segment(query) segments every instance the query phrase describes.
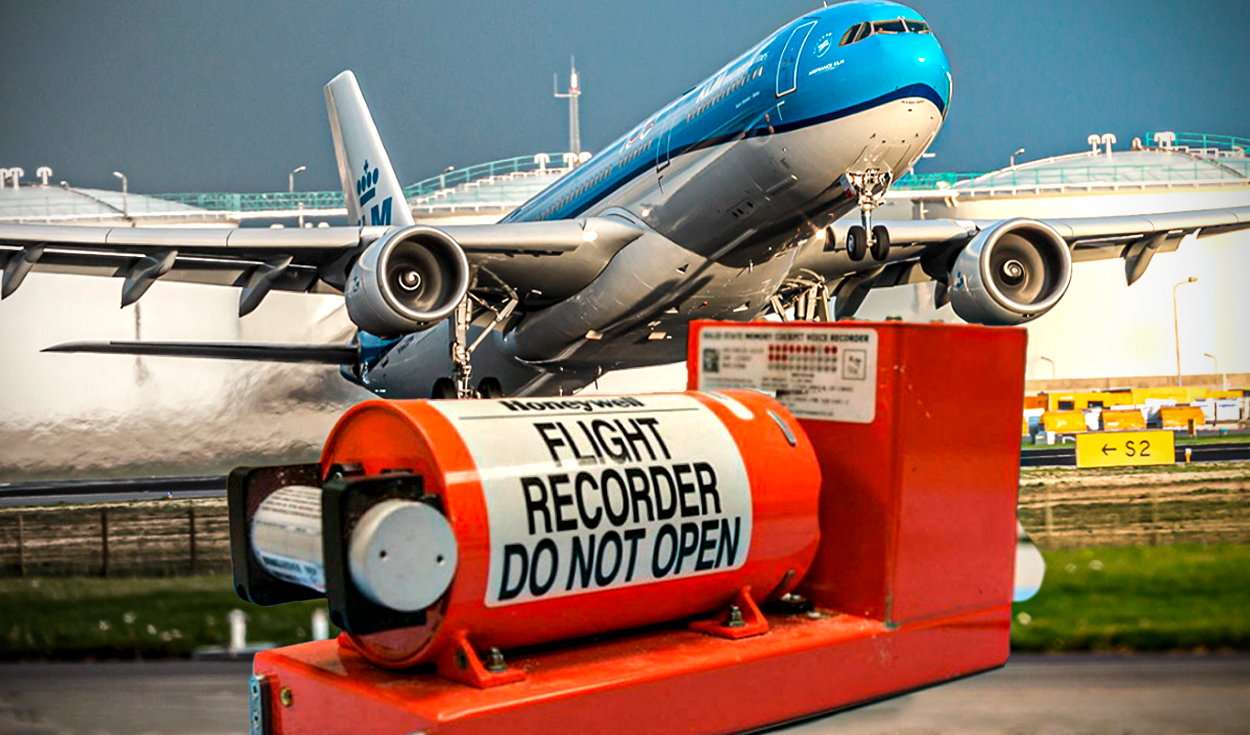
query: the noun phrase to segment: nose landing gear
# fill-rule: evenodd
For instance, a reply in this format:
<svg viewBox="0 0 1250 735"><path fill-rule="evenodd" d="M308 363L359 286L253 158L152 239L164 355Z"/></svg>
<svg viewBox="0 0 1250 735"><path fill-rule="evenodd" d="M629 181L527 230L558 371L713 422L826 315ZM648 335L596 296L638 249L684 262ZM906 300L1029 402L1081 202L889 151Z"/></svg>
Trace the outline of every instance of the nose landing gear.
<svg viewBox="0 0 1250 735"><path fill-rule="evenodd" d="M893 180L892 172L872 168L862 172L848 172L843 177L843 187L853 196L857 197L861 218L861 225L855 225L849 228L847 236L847 253L852 261L861 261L870 251L875 261L884 261L889 257L890 241L888 230L882 225L872 226L872 211L884 204L885 195Z"/></svg>

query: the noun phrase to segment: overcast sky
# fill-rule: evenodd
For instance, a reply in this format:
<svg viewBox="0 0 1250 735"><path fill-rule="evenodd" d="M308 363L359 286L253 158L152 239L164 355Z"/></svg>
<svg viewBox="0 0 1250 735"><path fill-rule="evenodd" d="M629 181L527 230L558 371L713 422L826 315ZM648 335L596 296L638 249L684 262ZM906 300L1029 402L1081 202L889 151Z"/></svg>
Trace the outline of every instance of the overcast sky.
<svg viewBox="0 0 1250 735"><path fill-rule="evenodd" d="M55 179L82 186L117 187L109 172L121 169L137 192L285 190L290 169L307 164L296 185L302 189L338 188L321 86L342 68L356 71L402 181L412 182L446 168L567 147L566 103L550 98L553 71L566 83L569 55L575 55L582 78L583 147L595 150L815 3L793 0L710 2L639 0L623 3L528 0L524 2L333 2L80 2L4 0L0 7L0 167L21 166L31 181L38 165L53 166ZM1115 132L1122 145L1151 129L1250 135L1250 95L1246 95L1250 21L1244 0L1169 2L1161 0L912 0L939 36L953 66L954 96L946 126L920 170L986 170L1006 165L1010 152L1025 146L1025 159L1083 149L1089 133Z"/></svg>

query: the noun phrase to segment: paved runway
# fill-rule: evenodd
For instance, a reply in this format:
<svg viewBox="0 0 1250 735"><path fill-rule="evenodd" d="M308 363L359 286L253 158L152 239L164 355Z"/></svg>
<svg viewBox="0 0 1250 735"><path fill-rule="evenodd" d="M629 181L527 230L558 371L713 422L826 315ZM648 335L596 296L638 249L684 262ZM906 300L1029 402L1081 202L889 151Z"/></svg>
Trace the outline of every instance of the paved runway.
<svg viewBox="0 0 1250 735"><path fill-rule="evenodd" d="M820 735L831 733L855 735L935 735L941 733L987 735L1053 735L1076 734L1141 735L1189 733L1250 734L1250 655L1105 657L1101 656L1016 657L1002 670L780 729L786 735ZM7 735L87 735L151 733L162 735L242 735L247 732L246 687L250 664L176 662L0 665L0 733ZM767 692L765 682L756 691Z"/></svg>

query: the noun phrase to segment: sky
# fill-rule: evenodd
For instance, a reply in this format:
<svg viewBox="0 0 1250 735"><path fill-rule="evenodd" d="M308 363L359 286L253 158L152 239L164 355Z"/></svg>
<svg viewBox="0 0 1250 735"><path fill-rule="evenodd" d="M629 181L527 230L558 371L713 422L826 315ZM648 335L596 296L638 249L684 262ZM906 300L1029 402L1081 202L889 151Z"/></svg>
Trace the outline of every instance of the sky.
<svg viewBox="0 0 1250 735"><path fill-rule="evenodd" d="M675 0L599 3L558 0L444 2L385 0L369 3L314 0L286 3L227 0L205 3L4 0L0 13L5 38L0 65L0 167L21 166L30 182L37 166L52 166L56 182L117 189L112 170L124 172L134 192L286 190L290 169L308 166L295 180L299 190L334 190L338 184L321 86L342 69L355 70L402 182L410 183L447 168L567 147L567 103L551 98L553 72L566 84L570 56L575 55L582 82L582 146L595 151L782 25L817 5L809 0L690 2ZM1089 133L1115 132L1122 146L1147 131L1170 130L1250 136L1250 96L1245 94L1250 18L1243 0L1164 2L1160 0L911 0L933 27L952 64L955 91L946 126L918 171L983 171L1005 166L1012 151L1024 146L1023 160L1084 149Z"/></svg>

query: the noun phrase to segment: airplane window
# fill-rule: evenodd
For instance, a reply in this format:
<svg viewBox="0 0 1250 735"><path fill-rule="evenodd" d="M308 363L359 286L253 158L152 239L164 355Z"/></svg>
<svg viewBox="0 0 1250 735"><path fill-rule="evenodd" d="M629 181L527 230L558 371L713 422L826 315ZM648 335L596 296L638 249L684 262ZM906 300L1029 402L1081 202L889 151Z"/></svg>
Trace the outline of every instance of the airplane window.
<svg viewBox="0 0 1250 735"><path fill-rule="evenodd" d="M900 19L857 24L848 29L841 39L839 46L844 46L856 43L868 37L874 33L894 34L911 33L925 34L932 33L925 21L907 20Z"/></svg>
<svg viewBox="0 0 1250 735"><path fill-rule="evenodd" d="M840 41L839 46L845 46L851 43L853 43L857 33L861 28L861 24L857 24L848 29Z"/></svg>

